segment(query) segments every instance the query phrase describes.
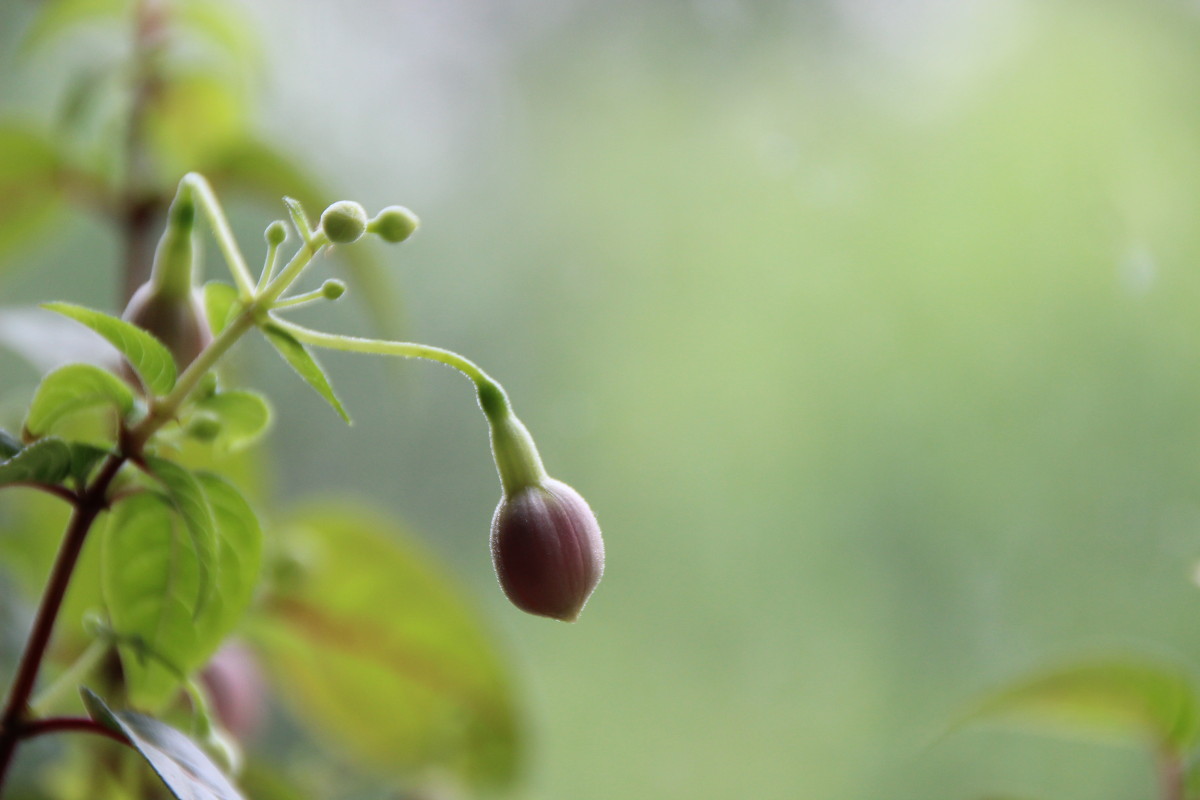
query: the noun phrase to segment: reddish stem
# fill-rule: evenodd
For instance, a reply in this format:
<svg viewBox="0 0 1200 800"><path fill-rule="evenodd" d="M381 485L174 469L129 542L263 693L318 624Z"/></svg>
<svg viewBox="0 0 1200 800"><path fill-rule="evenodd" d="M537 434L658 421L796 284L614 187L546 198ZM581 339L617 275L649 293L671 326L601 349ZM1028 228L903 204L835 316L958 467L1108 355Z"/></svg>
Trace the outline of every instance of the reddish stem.
<svg viewBox="0 0 1200 800"><path fill-rule="evenodd" d="M27 726L26 717L28 703L60 609L85 540L94 520L107 506L107 490L127 458L113 455L108 457L93 483L80 495L49 577L0 721L0 793L17 746Z"/></svg>
<svg viewBox="0 0 1200 800"><path fill-rule="evenodd" d="M89 718L83 717L58 717L38 720L27 723L20 730L19 739L29 739L44 735L65 732L80 732L89 733L106 737L114 741L127 745L131 744L127 737Z"/></svg>

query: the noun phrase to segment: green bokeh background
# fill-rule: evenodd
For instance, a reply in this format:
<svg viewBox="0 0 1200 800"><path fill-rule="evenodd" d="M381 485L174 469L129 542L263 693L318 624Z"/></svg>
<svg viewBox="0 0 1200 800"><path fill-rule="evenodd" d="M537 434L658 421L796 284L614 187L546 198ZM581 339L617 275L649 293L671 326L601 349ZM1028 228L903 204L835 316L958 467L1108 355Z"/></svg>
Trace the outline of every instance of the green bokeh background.
<svg viewBox="0 0 1200 800"><path fill-rule="evenodd" d="M1141 653L1200 665L1200 593L1190 581L1200 536L1200 5L1181 0L1075 3L1056 0L747 2L294 2L254 0L245 7L267 42L261 130L370 209L398 201L419 212L424 226L412 244L385 254L404 299L408 336L465 352L503 380L554 474L582 490L599 514L608 547L607 576L576 626L519 616L496 590L486 551L487 524L499 490L469 385L449 371L415 363L388 370L355 355L323 358L357 422L350 432L265 351L244 347L246 371L279 399L272 457L282 498L346 491L401 514L454 567L500 633L529 709L531 749L524 795L531 800L1037 797L1118 799L1153 793L1153 761L1138 749L1055 741L991 729L942 735L971 697L1028 670L1091 654ZM97 223L76 222L0 279L5 305L58 295L99 305L115 303L115 243ZM2 79L6 107L41 103L37 63ZM342 306L306 317L333 329L366 332ZM254 253L264 219L251 212L239 228ZM27 6L0 11L9 44Z"/></svg>

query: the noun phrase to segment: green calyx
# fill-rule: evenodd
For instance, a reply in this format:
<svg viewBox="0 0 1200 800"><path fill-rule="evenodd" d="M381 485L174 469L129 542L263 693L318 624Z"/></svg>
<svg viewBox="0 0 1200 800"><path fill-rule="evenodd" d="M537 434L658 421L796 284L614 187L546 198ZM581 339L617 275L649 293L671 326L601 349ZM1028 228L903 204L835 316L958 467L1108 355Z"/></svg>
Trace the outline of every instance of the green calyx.
<svg viewBox="0 0 1200 800"><path fill-rule="evenodd" d="M492 451L505 496L511 496L529 487L542 485L548 478L536 446L528 430L512 411L507 396L502 387L495 382L477 382L479 404L489 424Z"/></svg>
<svg viewBox="0 0 1200 800"><path fill-rule="evenodd" d="M329 206L322 214L320 221L320 228L333 244L351 244L363 236L367 229L368 219L365 209L358 203L351 201L339 201Z"/></svg>
<svg viewBox="0 0 1200 800"><path fill-rule="evenodd" d="M188 297L193 285L193 270L198 257L199 238L195 235L196 203L192 186L186 181L181 181L176 194L169 208L166 228L155 252L150 281L153 294L164 298L181 300Z"/></svg>

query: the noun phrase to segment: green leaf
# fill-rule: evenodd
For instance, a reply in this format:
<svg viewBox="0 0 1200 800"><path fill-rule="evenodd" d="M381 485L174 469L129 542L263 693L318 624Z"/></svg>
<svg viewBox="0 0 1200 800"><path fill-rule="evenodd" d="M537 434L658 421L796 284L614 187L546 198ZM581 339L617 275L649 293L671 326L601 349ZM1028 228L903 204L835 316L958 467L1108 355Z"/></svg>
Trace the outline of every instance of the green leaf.
<svg viewBox="0 0 1200 800"><path fill-rule="evenodd" d="M314 232L310 222L302 204L297 200L289 196L284 196L283 201L288 210L297 231L303 240L307 243L312 237Z"/></svg>
<svg viewBox="0 0 1200 800"><path fill-rule="evenodd" d="M31 402L24 426L27 431L34 436L44 435L62 418L81 410L98 406L112 406L123 419L134 409L134 397L129 385L113 374L98 367L87 364L72 364L60 368L45 376L38 387Z"/></svg>
<svg viewBox="0 0 1200 800"><path fill-rule="evenodd" d="M111 315L81 306L62 302L54 302L41 306L84 324L102 336L122 353L152 392L160 395L168 393L174 386L177 374L174 360L167 348L150 334L134 325Z"/></svg>
<svg viewBox="0 0 1200 800"><path fill-rule="evenodd" d="M195 405L196 410L206 412L214 416L220 425L220 432L214 441L231 452L236 452L254 443L265 433L271 422L270 406L262 395L251 391L231 390L216 393L198 400Z"/></svg>
<svg viewBox="0 0 1200 800"><path fill-rule="evenodd" d="M352 421L340 401L335 394L326 374L307 348L284 330L268 323L262 329L266 337L298 375L320 394L348 424Z"/></svg>
<svg viewBox="0 0 1200 800"><path fill-rule="evenodd" d="M257 37L251 33L254 27L240 12L240 8L234 4L212 0L190 0L176 4L173 9L176 18L187 28L222 48L241 65L240 72L245 73L250 68L262 67L263 58Z"/></svg>
<svg viewBox="0 0 1200 800"><path fill-rule="evenodd" d="M197 605L202 559L191 538L183 535L181 521L171 500L151 491L125 499L118 506L104 538L101 571L105 600L112 626L124 643L120 649L132 702L152 709L163 705L178 687L181 679L202 667L241 619L250 602L259 575L263 540L254 512L235 489L217 476L200 474L194 479L202 490L218 533L216 573L220 578L218 589L202 609Z"/></svg>
<svg viewBox="0 0 1200 800"><path fill-rule="evenodd" d="M240 793L195 742L176 729L152 717L132 711L114 712L93 692L85 687L81 691L85 707L93 720L123 734L162 780L172 795L180 800L244 800Z"/></svg>
<svg viewBox="0 0 1200 800"><path fill-rule="evenodd" d="M191 471L168 459L150 457L145 460L151 472L160 480L166 491L166 495L186 527L197 557L198 581L195 615L199 614L210 600L213 589L213 573L217 567L217 533L212 512L199 480Z"/></svg>
<svg viewBox="0 0 1200 800"><path fill-rule="evenodd" d="M49 137L33 130L12 125L0 126L0 256L23 242L32 240L52 217L62 200L62 191L58 180L61 164L57 147Z"/></svg>
<svg viewBox="0 0 1200 800"><path fill-rule="evenodd" d="M508 673L491 639L457 587L391 523L349 505L323 505L302 509L282 531L288 551L297 554L298 573L278 584L277 594L264 603L250 632L284 699L307 725L350 756L402 776L431 767L449 769L478 785L504 786L515 777L518 754L517 722Z"/></svg>
<svg viewBox="0 0 1200 800"><path fill-rule="evenodd" d="M110 453L105 449L81 442L69 442L68 447L70 452L71 462L70 473L79 485L85 484L96 466Z"/></svg>
<svg viewBox="0 0 1200 800"><path fill-rule="evenodd" d="M70 447L62 440L57 438L46 438L35 442L7 460L0 462L0 486L17 483L33 483L49 485L60 485L72 472L72 456Z"/></svg>
<svg viewBox="0 0 1200 800"><path fill-rule="evenodd" d="M1190 676L1174 667L1133 661L1099 661L1081 664L1036 675L1003 689L987 698L967 717L967 721L982 719L1013 722L1048 732L1088 737L1149 740L1154 746L1173 752L1182 752L1200 743L1200 705Z"/></svg>
<svg viewBox="0 0 1200 800"><path fill-rule="evenodd" d="M240 308L238 304L238 294L236 288L229 284L217 281L210 281L204 285L204 302L206 314L212 332L214 336L222 332L233 318Z"/></svg>
<svg viewBox="0 0 1200 800"><path fill-rule="evenodd" d="M115 22L124 22L132 8L132 0L54 0L43 4L22 44L22 50L27 54L62 38L64 34L77 26L104 20Z"/></svg>

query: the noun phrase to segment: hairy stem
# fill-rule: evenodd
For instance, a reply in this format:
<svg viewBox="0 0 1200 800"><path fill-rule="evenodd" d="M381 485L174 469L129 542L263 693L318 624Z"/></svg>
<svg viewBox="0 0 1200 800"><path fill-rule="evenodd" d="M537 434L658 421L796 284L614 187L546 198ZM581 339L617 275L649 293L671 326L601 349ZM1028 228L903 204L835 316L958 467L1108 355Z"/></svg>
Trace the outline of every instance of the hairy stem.
<svg viewBox="0 0 1200 800"><path fill-rule="evenodd" d="M108 488L127 459L123 454L108 457L95 479L80 495L49 577L0 720L0 788L1 792L17 745L23 734L28 704L74 569L90 528L100 513L106 508Z"/></svg>

